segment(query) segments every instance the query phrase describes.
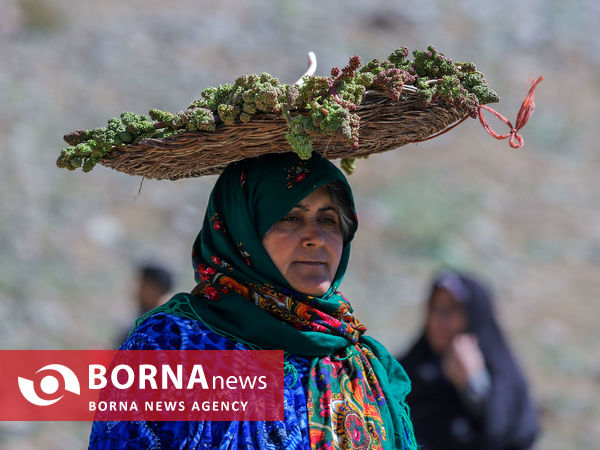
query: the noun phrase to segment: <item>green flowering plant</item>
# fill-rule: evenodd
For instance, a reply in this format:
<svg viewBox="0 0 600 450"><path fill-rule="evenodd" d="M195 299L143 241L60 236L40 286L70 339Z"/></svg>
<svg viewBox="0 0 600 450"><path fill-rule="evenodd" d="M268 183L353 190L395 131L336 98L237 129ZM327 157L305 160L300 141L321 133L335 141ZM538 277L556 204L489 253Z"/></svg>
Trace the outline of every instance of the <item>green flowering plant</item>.
<svg viewBox="0 0 600 450"><path fill-rule="evenodd" d="M162 139L184 132L213 132L220 126L234 126L238 123L249 122L259 114L275 114L285 118L288 128L285 139L302 160L310 158L314 136L339 134L345 138L350 146L358 148L360 119L356 111L368 90L379 91L398 102L405 86L411 86L424 106L437 102L446 102L464 111L465 115L476 116L480 105L499 101L498 97L472 62L456 63L430 46L425 50L413 50L411 61L407 47L395 49L386 60L373 59L361 67L361 59L356 55L351 57L347 65L341 69L334 67L329 76L305 76L296 84L284 84L268 73L239 76L234 83L205 88L199 97L183 111L176 113L154 109L150 110L148 116L129 112L122 113L119 118L109 118L107 126L90 130L78 130L67 134L64 138L69 146L63 149L57 161L58 167L74 170L81 167L86 173L114 149L136 143L149 138ZM342 167L349 172L353 171L354 159L342 160Z"/></svg>

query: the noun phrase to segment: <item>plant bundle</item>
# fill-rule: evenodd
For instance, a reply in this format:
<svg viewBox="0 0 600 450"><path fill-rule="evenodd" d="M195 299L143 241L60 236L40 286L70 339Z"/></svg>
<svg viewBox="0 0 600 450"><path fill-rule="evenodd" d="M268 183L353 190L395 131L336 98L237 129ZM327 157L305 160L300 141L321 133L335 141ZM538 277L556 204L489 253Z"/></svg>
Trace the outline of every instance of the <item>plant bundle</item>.
<svg viewBox="0 0 600 450"><path fill-rule="evenodd" d="M313 139L318 135L341 135L353 149L360 147L360 118L356 112L367 91L378 91L395 101L402 101L403 90L415 91L423 106L445 103L475 118L480 105L497 102L499 97L488 85L483 74L470 62L462 63L454 62L430 46L425 50L414 50L410 60L408 48L404 47L394 50L386 60L375 59L363 65L357 55L351 57L347 65L341 69L334 67L328 76L305 76L299 84L284 84L268 73L239 76L234 83L203 89L200 99L194 101L185 110L175 113L152 108L147 115L125 112L118 118L109 119L106 127L70 132L63 139L70 145L63 149L57 161L58 167L73 170L80 167L87 173L102 159L116 149L137 144L146 139L170 139L182 132L212 133L219 127L232 127L249 122L258 117L283 117L288 125L285 140L301 159L309 159L313 150ZM349 172L353 167L353 159L342 160L342 166Z"/></svg>

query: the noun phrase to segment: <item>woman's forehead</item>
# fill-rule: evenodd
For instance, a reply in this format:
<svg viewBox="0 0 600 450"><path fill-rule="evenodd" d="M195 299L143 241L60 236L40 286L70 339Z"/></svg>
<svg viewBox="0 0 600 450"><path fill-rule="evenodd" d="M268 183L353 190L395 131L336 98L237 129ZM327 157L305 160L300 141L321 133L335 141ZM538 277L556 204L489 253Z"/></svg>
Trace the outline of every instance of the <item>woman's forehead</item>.
<svg viewBox="0 0 600 450"><path fill-rule="evenodd" d="M336 209L332 198L326 186L321 186L312 192L297 203L293 208L299 208L305 210L312 210L317 209L321 210L330 209Z"/></svg>
<svg viewBox="0 0 600 450"><path fill-rule="evenodd" d="M431 304L432 307L457 308L463 308L463 303L455 298L450 291L443 287L439 287L435 289L432 297Z"/></svg>

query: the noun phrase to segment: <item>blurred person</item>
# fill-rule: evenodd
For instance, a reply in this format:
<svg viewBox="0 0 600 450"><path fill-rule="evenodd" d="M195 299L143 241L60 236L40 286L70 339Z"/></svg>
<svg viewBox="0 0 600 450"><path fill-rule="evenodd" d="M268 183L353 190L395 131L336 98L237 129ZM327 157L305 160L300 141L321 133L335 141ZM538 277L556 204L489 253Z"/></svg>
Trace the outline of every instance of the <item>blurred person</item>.
<svg viewBox="0 0 600 450"><path fill-rule="evenodd" d="M210 197L202 228L192 248L192 260L197 286L189 293L180 293L139 320L134 331L122 346L122 350L247 350L251 349L284 350L284 418L280 421L149 421L93 422L89 448L96 449L153 448L304 449L416 449L412 427L404 399L411 385L400 364L380 343L366 334L366 327L353 314L352 307L339 291L350 256L350 245L358 225L350 186L341 171L328 160L317 154L301 161L295 153L283 153L238 161L227 166L217 180Z"/></svg>
<svg viewBox="0 0 600 450"><path fill-rule="evenodd" d="M161 265L152 263L146 263L136 267L136 276L133 296L137 310L136 312L137 316L142 316L167 301L173 286L173 277L170 270ZM117 347L121 345L127 338L131 330L131 325L128 325L120 334L116 343Z"/></svg>
<svg viewBox="0 0 600 450"><path fill-rule="evenodd" d="M412 383L412 390L407 399L419 448L426 450L456 450L461 449L484 450L522 450L532 448L538 429L537 414L531 399L526 381L502 333L494 315L490 291L478 281L465 275L448 271L440 274L434 279L426 308L426 318L423 331L414 345L400 360Z"/></svg>
<svg viewBox="0 0 600 450"><path fill-rule="evenodd" d="M135 291L135 298L138 309L139 315L143 315L168 300L168 295L171 291L173 286L173 278L171 272L165 267L155 264L146 264L139 266Z"/></svg>

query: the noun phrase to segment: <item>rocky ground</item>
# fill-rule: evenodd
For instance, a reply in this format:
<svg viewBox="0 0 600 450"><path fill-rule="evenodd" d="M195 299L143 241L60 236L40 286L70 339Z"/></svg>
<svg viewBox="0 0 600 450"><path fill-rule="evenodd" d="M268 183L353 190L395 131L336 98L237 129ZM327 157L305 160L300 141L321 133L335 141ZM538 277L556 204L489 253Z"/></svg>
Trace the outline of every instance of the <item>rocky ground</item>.
<svg viewBox="0 0 600 450"><path fill-rule="evenodd" d="M126 109L144 114L152 106L179 112L207 86L232 81L239 74L266 71L290 83L304 71L307 51L316 51L321 75L334 66L343 66L355 52L364 60L387 56L395 47L423 48L431 44L453 59L475 61L502 98L496 108L513 120L532 79L543 73L545 79L536 92L536 113L523 132L526 147L516 151L489 136L475 119L437 139L359 161L351 180L357 200L360 225L344 290L372 334L398 353L407 347L421 325L423 300L431 273L446 263L478 273L494 287L498 314L529 377L542 413L544 427L537 449L596 449L600 436L600 301L600 155L598 148L600 37L594 27L600 20L600 7L592 0L562 2L505 0L501 2L438 1L412 3L387 1L304 2L255 0L208 2L147 0L88 2L61 0L2 0L0 18L0 341L3 349L105 348L136 313L130 301L134 263L147 259L162 260L176 271L178 290L189 290L193 283L189 255L214 177L173 182L141 180L97 166L89 175L55 168L65 131L99 126ZM0 449L77 448L85 446L90 423L29 423L0 423Z"/></svg>

